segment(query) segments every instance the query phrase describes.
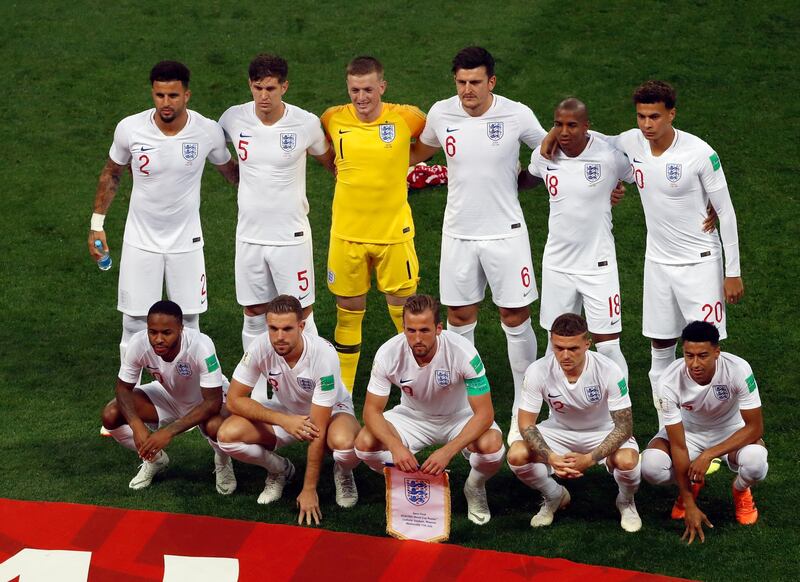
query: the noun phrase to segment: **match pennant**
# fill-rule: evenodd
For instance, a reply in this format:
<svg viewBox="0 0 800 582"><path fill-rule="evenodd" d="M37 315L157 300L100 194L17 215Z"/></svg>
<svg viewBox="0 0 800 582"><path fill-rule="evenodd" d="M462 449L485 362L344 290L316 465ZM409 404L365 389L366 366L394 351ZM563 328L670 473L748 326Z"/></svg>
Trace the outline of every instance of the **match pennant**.
<svg viewBox="0 0 800 582"><path fill-rule="evenodd" d="M446 471L437 477L420 472L407 473L393 467L384 467L386 486L386 504L387 534L399 539L410 539L428 542L440 542L449 540L451 517L449 475Z"/></svg>

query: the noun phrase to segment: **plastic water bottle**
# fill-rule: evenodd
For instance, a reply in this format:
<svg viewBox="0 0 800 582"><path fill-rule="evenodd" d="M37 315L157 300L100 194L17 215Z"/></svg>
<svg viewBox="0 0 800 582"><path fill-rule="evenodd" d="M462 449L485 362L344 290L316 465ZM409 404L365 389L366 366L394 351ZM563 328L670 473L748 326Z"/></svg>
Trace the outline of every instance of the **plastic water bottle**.
<svg viewBox="0 0 800 582"><path fill-rule="evenodd" d="M102 255L97 261L97 264L100 270L105 271L109 270L112 266L112 259L107 251L103 251L103 243L99 240L95 240L95 246Z"/></svg>

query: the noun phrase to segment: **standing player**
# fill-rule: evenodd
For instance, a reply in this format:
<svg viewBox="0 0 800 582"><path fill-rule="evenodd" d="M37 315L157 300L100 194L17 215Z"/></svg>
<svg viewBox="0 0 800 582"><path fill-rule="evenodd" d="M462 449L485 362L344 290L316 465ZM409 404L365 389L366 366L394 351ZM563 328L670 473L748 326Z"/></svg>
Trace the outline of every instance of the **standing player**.
<svg viewBox="0 0 800 582"><path fill-rule="evenodd" d="M531 323L529 305L538 298L526 224L518 198L517 186L520 142L534 149L546 134L530 108L492 93L496 83L493 56L481 47L469 47L460 51L452 61L457 95L436 103L429 112L426 127L412 151L412 164L428 158L444 145L448 171L448 198L444 217L440 269L440 294L443 303L448 306L448 329L468 338L473 343L479 308L488 282L495 303L499 308L502 327L506 335L509 359L514 381L514 403L509 442L517 435L516 416L524 371L536 359L537 343Z"/></svg>
<svg viewBox="0 0 800 582"><path fill-rule="evenodd" d="M249 65L249 86L254 101L229 108L219 120L228 141L234 144L239 160L238 220L236 239L236 284L237 300L244 309L242 343L245 351L254 339L267 331L264 315L267 303L280 293L297 296L304 309L306 332L316 333L312 310L315 297L315 285L311 231L307 216L309 208L306 193L306 156L307 152L332 171L333 154L315 115L282 101L289 85L287 62L279 56L260 54Z"/></svg>
<svg viewBox="0 0 800 582"><path fill-rule="evenodd" d="M355 416L351 397L341 383L338 359L332 345L317 335L304 333L303 311L299 300L292 296L280 295L267 304L266 318L268 333L260 336L252 342L236 369L230 386L227 406L232 414L219 429L219 444L222 449L238 460L265 468L268 473L264 489L258 498L258 504L268 504L280 498L285 485L294 476L295 470L290 460L275 454L274 450L298 441L309 441L303 489L297 498L299 513L298 523L319 523L321 518L317 488L324 452L331 449L334 460L334 478L337 505L348 508L356 504L358 496L352 471L359 462L354 450L354 440L360 428ZM255 384L261 375L268 378L273 390L273 398L268 400L266 387L260 388Z"/></svg>
<svg viewBox="0 0 800 582"><path fill-rule="evenodd" d="M371 272L375 270L378 290L385 294L389 311L398 333L402 330L402 307L405 299L416 291L419 267L414 245L414 226L407 198L406 176L409 165L409 149L411 140L419 135L424 125L425 115L415 107L381 102L386 88L382 64L371 56L356 57L348 64L346 78L351 104L329 108L320 119L335 151L336 181L328 260L328 287L336 297L337 319L334 339L341 363L343 382L352 393L360 351L362 322L366 307L366 296L371 284Z"/></svg>
<svg viewBox="0 0 800 582"><path fill-rule="evenodd" d="M683 358L670 365L660 377L661 408L665 425L652 440L642 456L642 474L647 481L654 484L677 483L679 496L672 510L672 519L684 519L686 527L683 536L690 544L697 535L704 542L703 524L713 527L695 502L712 459L722 457L737 475L732 484L736 520L743 525L755 524L759 516L749 487L765 479L768 469L768 455L762 439L763 421L758 387L751 368L742 358L720 351L718 329L706 322L691 322L682 332Z"/></svg>
<svg viewBox="0 0 800 582"><path fill-rule="evenodd" d="M233 493L237 485L230 457L221 451L215 440L222 418L224 390L228 383L221 371L212 340L195 329L184 328L182 311L178 305L170 301L158 301L148 310L147 327L133 336L121 365L116 386L116 397L105 406L102 415L103 428L121 445L138 453L143 462L139 471L129 484L131 490L149 487L155 475L167 469L169 459L165 449L176 435L198 425L215 451L216 490L224 496ZM145 385L136 386L144 368L155 380ZM158 429L151 433L147 426L154 426Z"/></svg>
<svg viewBox="0 0 800 582"><path fill-rule="evenodd" d="M736 217L719 157L709 145L696 136L674 128L672 124L676 113L676 92L670 85L661 81L647 81L634 92L633 100L636 106L638 127L616 136L600 136L628 156L641 198L647 226L647 239L644 271L643 334L651 340L651 368L649 373L654 403L659 415L659 425L663 428L657 390L659 375L675 360L676 344L683 328L689 321L705 321L718 326L722 340L726 337L726 303L738 303L744 292L740 271L738 238ZM709 202L718 215L720 224L719 233L704 228ZM549 135L541 150L549 152L555 137ZM726 273L723 278L723 247Z"/></svg>
<svg viewBox="0 0 800 582"><path fill-rule="evenodd" d="M556 317L567 312L579 314L583 308L597 351L613 360L628 379L628 366L620 348L621 314L620 290L612 225L612 217L610 196L619 180L632 182L632 169L623 154L588 133L589 119L586 105L578 99L570 98L561 102L555 110L554 122L559 148L550 161L545 159L538 148L533 151L529 173L544 180L550 203L548 234L542 261L542 292L539 324L549 332Z"/></svg>
<svg viewBox="0 0 800 582"><path fill-rule="evenodd" d="M639 448L632 434L631 404L626 381L619 367L609 358L589 350L590 342L587 323L579 315L568 313L560 316L553 322L550 337L553 353L533 363L527 371L518 420L525 439L513 443L508 454L509 466L522 482L542 493L543 501L540 510L531 520L532 528L551 525L556 510L566 507L571 500L568 490L553 479L552 474L565 479L582 477L585 471L594 465L601 464L612 474L619 487L616 504L621 516L621 527L628 532L638 532L642 524L633 500L640 482ZM550 413L548 419L536 424L542 405L546 400Z"/></svg>
<svg viewBox="0 0 800 582"><path fill-rule="evenodd" d="M374 471L382 473L384 463L391 462L403 471L422 471L436 476L446 469L453 457L460 452L468 458L471 469L463 490L468 503L468 519L479 526L487 523L491 516L486 496L485 483L500 469L504 452L501 431L493 419L494 415L489 385L483 364L473 345L456 333L441 330L439 301L427 295L415 295L407 300L403 312L404 333L389 340L376 353L363 412L365 426L356 438L356 453ZM400 404L385 412L392 385L399 386L402 392ZM415 456L421 449L434 444L444 445L432 454L419 466Z"/></svg>
<svg viewBox="0 0 800 582"><path fill-rule="evenodd" d="M121 253L117 309L123 313L123 330L120 345L121 361L133 335L145 328L148 308L162 297L162 288L165 281L167 296L184 309L184 324L199 329L199 314L207 310L207 289L199 208L201 179L206 159L213 163L228 181L235 183L238 179L237 169L225 144L224 134L218 124L186 108L191 94L189 87L190 71L185 65L172 61L161 61L152 68L150 78L155 108L125 118L117 125L108 160L99 178L88 240L89 252L96 261L101 255L94 243L100 239L106 252L108 247L103 225L106 214L117 192L123 171L129 166L133 177L133 186Z"/></svg>

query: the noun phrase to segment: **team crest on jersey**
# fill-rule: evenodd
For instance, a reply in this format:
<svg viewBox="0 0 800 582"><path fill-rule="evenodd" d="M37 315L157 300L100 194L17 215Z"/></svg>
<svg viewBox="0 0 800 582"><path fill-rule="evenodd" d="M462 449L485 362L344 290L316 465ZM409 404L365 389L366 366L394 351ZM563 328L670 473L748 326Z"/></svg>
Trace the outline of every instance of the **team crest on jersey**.
<svg viewBox="0 0 800 582"><path fill-rule="evenodd" d="M727 385L713 385L712 387L715 395L718 400L723 401L730 399L730 391Z"/></svg>
<svg viewBox="0 0 800 582"><path fill-rule="evenodd" d="M395 125L390 123L379 124L379 135L381 140L386 143L390 143L393 142L396 136Z"/></svg>
<svg viewBox="0 0 800 582"><path fill-rule="evenodd" d="M314 390L315 384L313 380L308 378L298 377L297 381L301 389L306 390L304 391L310 392Z"/></svg>
<svg viewBox="0 0 800 582"><path fill-rule="evenodd" d="M666 166L666 176L669 182L675 183L679 181L682 175L682 164L674 163L667 163Z"/></svg>
<svg viewBox="0 0 800 582"><path fill-rule="evenodd" d="M427 503L430 498L430 481L423 479L415 479L405 478L405 496L409 503L415 506L421 506Z"/></svg>
<svg viewBox="0 0 800 582"><path fill-rule="evenodd" d="M450 371L442 369L436 369L435 372L435 380L438 386L445 388L451 384Z"/></svg>
<svg viewBox="0 0 800 582"><path fill-rule="evenodd" d="M182 143L182 154L184 159L188 161L193 161L198 157L199 149L199 143Z"/></svg>
<svg viewBox="0 0 800 582"><path fill-rule="evenodd" d="M592 403L599 402L601 398L601 393L599 385L584 386L584 390L588 401Z"/></svg>
<svg viewBox="0 0 800 582"><path fill-rule="evenodd" d="M297 133L280 133L280 146L283 151L288 152L292 151L296 148L297 138Z"/></svg>
<svg viewBox="0 0 800 582"><path fill-rule="evenodd" d="M589 183L593 183L598 181L601 177L601 164L597 163L590 164L588 163L584 165L584 174L586 179Z"/></svg>
<svg viewBox="0 0 800 582"><path fill-rule="evenodd" d="M177 370L179 375L183 377L190 377L193 373L189 364L182 362L177 363Z"/></svg>
<svg viewBox="0 0 800 582"><path fill-rule="evenodd" d="M490 140L495 141L499 141L503 137L504 133L504 122L488 122L487 125L487 134Z"/></svg>

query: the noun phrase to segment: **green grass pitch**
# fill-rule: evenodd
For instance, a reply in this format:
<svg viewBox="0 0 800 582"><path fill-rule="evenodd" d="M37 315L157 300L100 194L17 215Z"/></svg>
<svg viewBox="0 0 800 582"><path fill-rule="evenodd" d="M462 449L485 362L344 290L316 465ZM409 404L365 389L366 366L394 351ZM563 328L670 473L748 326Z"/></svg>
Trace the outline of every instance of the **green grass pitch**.
<svg viewBox="0 0 800 582"><path fill-rule="evenodd" d="M43 1L0 4L3 94L0 104L3 259L0 263L0 495L13 498L70 501L291 524L298 485L289 486L283 501L265 508L254 504L264 476L260 470L236 464L241 489L226 499L214 493L210 450L195 431L174 441L169 476L144 492L130 492L126 484L137 468L134 457L97 435L100 409L113 393L121 318L115 309L117 269L101 273L89 259L85 242L96 182L118 120L151 106L147 76L154 62L170 57L186 62L193 71L191 107L215 119L230 105L249 100L245 68L257 51L276 51L290 62L289 102L315 112L345 101L344 66L355 54L373 54L384 61L389 85L385 101L414 103L424 109L454 93L449 61L458 49L470 44L484 45L497 57L498 94L529 104L546 127L556 102L572 94L587 101L595 128L614 134L636 124L629 94L643 79L661 78L672 82L680 92L676 126L706 139L721 156L737 211L746 297L729 311L729 337L723 348L749 360L761 387L770 459L770 476L754 492L762 517L755 527L735 525L727 470L711 477L702 504L715 526L704 545L682 546L679 525L668 520L673 493L643 485L636 500L645 525L637 535L626 534L618 527L613 479L596 470L571 486L574 503L547 531L533 531L527 524L539 501L505 468L488 485L493 520L482 529L466 521L460 488L468 468L462 458L453 460L453 543L703 579L796 579L798 566L796 459L798 397L796 288L798 279L797 121L799 85L796 70L800 10L795 2L731 3L715 0L640 2L430 2L285 3L244 1L210 4L177 0L170 4ZM234 297L233 259L236 212L235 191L209 168L202 184L210 306L201 326L216 342L224 372L231 373L240 355L241 312ZM640 333L644 222L636 190L629 187L626 199L614 212L625 319L622 343L630 368L636 436L643 447L657 427L647 379L650 346ZM362 502L350 512L335 508L328 460L320 487L326 529L383 535L383 482L364 467L357 470ZM308 181L317 275L317 322L323 336L331 337L334 324L333 299L323 284L333 182L311 161ZM442 187L411 196L422 272L421 291L436 294L440 232L446 191ZM487 298L477 330L477 344L489 371L499 422L507 429L512 390L503 337L496 310ZM393 330L381 296L371 295L355 398L360 410L372 355ZM547 199L541 187L522 196L538 271L546 233ZM106 224L114 261L118 259L131 182L126 176ZM288 454L302 467L303 451L295 446Z"/></svg>

